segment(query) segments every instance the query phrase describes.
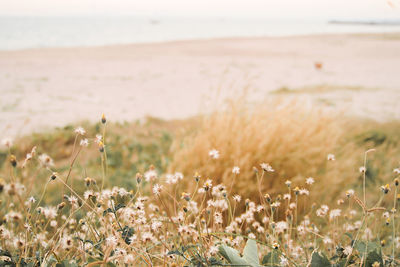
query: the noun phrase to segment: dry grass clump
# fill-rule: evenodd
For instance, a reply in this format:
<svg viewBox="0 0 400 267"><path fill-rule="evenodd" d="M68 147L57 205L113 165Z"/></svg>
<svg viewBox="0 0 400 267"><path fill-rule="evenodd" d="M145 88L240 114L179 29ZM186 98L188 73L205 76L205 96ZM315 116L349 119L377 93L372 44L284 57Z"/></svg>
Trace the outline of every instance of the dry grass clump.
<svg viewBox="0 0 400 267"><path fill-rule="evenodd" d="M353 157L355 152L350 144L342 144L346 123L340 117L332 115L317 109L306 108L300 103L291 102L286 104L268 103L254 107L250 110L243 106L233 103L226 111L213 114L205 118L202 127L194 134L181 141L176 141L173 147L174 153L174 160L168 169L180 171L187 175L193 175L194 170L206 177L210 177L217 183L229 184L234 180L233 192L240 192L253 199L259 187L256 182L255 167L260 173L261 169L260 164L264 162L269 163L277 172L269 173L261 185L262 189L272 194L282 190L283 182L287 179L300 180L310 176L315 178L318 184L326 185L329 181L329 189L316 194L315 199L341 188L344 180L349 178L349 169L354 169L354 158L348 157L344 163L334 168L326 168L326 158L329 153L337 152L343 155L350 151ZM218 159L212 160L208 152L213 149L221 151ZM232 171L233 166L239 166L241 175L235 175ZM343 175L338 176L339 170Z"/></svg>

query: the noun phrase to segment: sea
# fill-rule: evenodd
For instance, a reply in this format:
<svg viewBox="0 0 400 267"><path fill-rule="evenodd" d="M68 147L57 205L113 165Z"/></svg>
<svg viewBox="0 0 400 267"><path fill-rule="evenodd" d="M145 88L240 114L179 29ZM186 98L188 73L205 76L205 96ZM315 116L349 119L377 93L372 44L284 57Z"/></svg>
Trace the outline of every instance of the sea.
<svg viewBox="0 0 400 267"><path fill-rule="evenodd" d="M334 33L377 33L400 32L400 22L396 21L365 20L361 21L337 21L333 19L297 19L257 18L173 17L129 16L96 16L36 17L0 16L0 50L17 50L50 47L70 47L93 46L103 46L119 44L166 42L168 41L238 37L292 36L297 35L325 34Z"/></svg>

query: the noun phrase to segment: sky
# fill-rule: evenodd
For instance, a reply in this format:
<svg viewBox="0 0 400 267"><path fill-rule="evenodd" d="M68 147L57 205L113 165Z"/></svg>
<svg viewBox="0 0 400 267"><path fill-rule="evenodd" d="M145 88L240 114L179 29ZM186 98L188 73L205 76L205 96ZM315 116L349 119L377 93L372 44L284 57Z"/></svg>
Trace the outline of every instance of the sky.
<svg viewBox="0 0 400 267"><path fill-rule="evenodd" d="M168 15L175 16L209 16L232 17L290 17L295 18L312 17L328 18L332 19L339 18L346 18L350 19L359 18L400 19L400 0L0 0L0 15L35 16L88 15L139 15L162 16Z"/></svg>

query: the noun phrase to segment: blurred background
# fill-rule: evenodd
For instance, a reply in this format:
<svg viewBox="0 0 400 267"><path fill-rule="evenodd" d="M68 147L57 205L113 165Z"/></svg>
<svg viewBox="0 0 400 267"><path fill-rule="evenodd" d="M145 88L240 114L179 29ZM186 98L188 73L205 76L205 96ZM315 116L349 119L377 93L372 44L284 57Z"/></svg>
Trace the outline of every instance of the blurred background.
<svg viewBox="0 0 400 267"><path fill-rule="evenodd" d="M174 0L166 1L86 0L58 1L42 0L36 1L22 0L10 1L0 0L0 109L3 115L0 119L2 135L19 135L63 125L80 120L93 120L104 111L113 121L131 121L149 115L166 119L185 118L219 107L227 99L245 95L248 101L269 99L279 93L292 97L292 90L299 93L307 105L322 105L349 113L380 120L398 118L399 87L400 2L395 0L313 1L264 1L260 0L242 1L188 1Z"/></svg>
<svg viewBox="0 0 400 267"><path fill-rule="evenodd" d="M253 179L252 167L268 161L276 170L275 179L264 185L274 191L288 178L298 181L310 176L333 183L329 188L333 195L327 193L326 184L316 182L322 189L319 198L334 196L345 186L360 188L358 167L363 164L363 153L370 148L378 148L367 170L372 186L390 181L393 169L399 166L400 72L400 0L308 0L296 1L236 0L171 0L167 1L89 0L54 1L50 0L0 0L0 139L8 137L15 138L22 157L36 144L40 153L44 152L55 158L60 170L67 168L74 143L73 127L84 125L90 137L98 133L100 116L103 112L112 126L107 137L110 183L134 185L131 178L137 171L144 172L152 163L160 173L180 171L191 177L196 169L208 174L216 183L231 179L231 166L240 166L243 178L238 187L248 186L247 180ZM87 156L81 156L78 175L99 175L98 161L90 158L99 151L93 146ZM221 151L221 160L210 163L207 152L213 148ZM339 164L326 165L327 153L335 153ZM4 149L0 158L3 163L7 154ZM255 190L248 187L247 194Z"/></svg>

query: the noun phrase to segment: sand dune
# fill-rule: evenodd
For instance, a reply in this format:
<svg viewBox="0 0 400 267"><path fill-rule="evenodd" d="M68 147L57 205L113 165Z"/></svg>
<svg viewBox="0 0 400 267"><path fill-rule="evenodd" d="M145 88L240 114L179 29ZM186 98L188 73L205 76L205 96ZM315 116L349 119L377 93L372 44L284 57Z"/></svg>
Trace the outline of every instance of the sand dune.
<svg viewBox="0 0 400 267"><path fill-rule="evenodd" d="M129 121L149 115L170 119L191 116L219 105L224 98L237 96L245 88L251 102L284 95L289 98L301 96L302 101L308 101L352 114L383 120L395 118L400 119L400 34L368 34L364 35L325 35L278 38L257 38L184 41L155 44L138 44L102 47L74 48L51 48L0 52L0 137L28 133L84 119L95 120L104 112L112 120ZM322 68L318 70L314 67L315 62L322 62Z"/></svg>

